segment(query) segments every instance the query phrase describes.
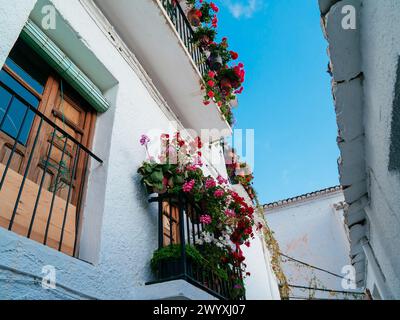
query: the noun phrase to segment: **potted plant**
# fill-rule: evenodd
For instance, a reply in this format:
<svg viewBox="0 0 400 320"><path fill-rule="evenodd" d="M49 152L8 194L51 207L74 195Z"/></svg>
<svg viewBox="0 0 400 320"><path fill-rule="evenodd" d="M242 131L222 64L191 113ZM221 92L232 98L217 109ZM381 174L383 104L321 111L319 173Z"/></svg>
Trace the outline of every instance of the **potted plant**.
<svg viewBox="0 0 400 320"><path fill-rule="evenodd" d="M162 194L168 191L173 192L173 190L180 187L184 182L184 177L179 173L177 165L167 164L161 164L150 162L144 162L142 166L138 170L138 172L142 177L141 181L145 186L149 194L155 193Z"/></svg>
<svg viewBox="0 0 400 320"><path fill-rule="evenodd" d="M213 13L214 9L212 5L209 2L203 1L199 9L200 13L201 11L201 16L200 18L202 23L207 24L212 22L214 15Z"/></svg>
<svg viewBox="0 0 400 320"><path fill-rule="evenodd" d="M165 279L174 277L179 276L183 274L183 262L181 258L181 251L182 249L180 244L174 244L159 249L154 252L151 261L151 269L158 279ZM185 246L187 272L191 275L193 268L206 264L206 261L201 254L195 247L190 245Z"/></svg>
<svg viewBox="0 0 400 320"><path fill-rule="evenodd" d="M200 27L195 30L193 34L192 42L197 45L204 49L208 48L211 43L214 42L215 36L216 38L216 33L215 29L207 27Z"/></svg>
<svg viewBox="0 0 400 320"><path fill-rule="evenodd" d="M209 45L208 52L208 56L207 63L210 69L217 72L232 59L231 58L229 51L227 50L228 44L227 46L227 42L225 39L220 43L216 43L214 42Z"/></svg>
<svg viewBox="0 0 400 320"><path fill-rule="evenodd" d="M235 68L224 68L219 74L219 76L221 89L225 88L229 88L231 93L232 89L238 89L241 87L242 83L244 80L244 73L242 77L242 71Z"/></svg>
<svg viewBox="0 0 400 320"><path fill-rule="evenodd" d="M195 8L193 8L188 11L187 16L188 20L192 26L196 27L200 26L201 22L201 18L202 14L201 11Z"/></svg>

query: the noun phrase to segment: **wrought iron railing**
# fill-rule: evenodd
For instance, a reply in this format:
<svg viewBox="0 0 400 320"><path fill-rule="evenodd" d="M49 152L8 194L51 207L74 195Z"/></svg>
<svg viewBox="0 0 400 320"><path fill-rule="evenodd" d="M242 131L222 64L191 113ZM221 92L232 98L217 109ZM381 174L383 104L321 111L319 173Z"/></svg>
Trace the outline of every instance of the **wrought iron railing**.
<svg viewBox="0 0 400 320"><path fill-rule="evenodd" d="M72 256L76 256L81 206L88 169L91 159L103 164L103 161L71 135L57 125L4 83L0 83L0 86L10 94L11 98L6 106L0 126L1 131L11 111L12 103L18 101L19 106L24 108L22 120L19 128L14 136L7 135L7 140L10 146L9 156L4 156L1 164L0 183L0 225L5 228L44 244ZM23 147L20 142L20 137L28 122L28 118L38 125L31 134L30 150L25 155L26 161L19 172L14 171L11 167L19 147ZM41 139L45 139L47 150L43 159L38 160L36 151ZM37 181L28 180L32 173L37 167L41 167L42 174L38 174ZM55 161L51 159L56 152L61 161ZM51 172L52 178L50 185L47 180ZM71 161L65 161L68 156ZM79 173L79 183L77 183ZM7 134L3 132L3 136Z"/></svg>
<svg viewBox="0 0 400 320"><path fill-rule="evenodd" d="M165 260L158 265L157 283L179 279L183 279L222 300L245 300L244 294L235 294L235 280L243 278L239 268L224 264L219 265L218 269L212 268L206 263L199 263L195 261L188 254L188 247L195 248L200 254L203 250L202 246L198 242L200 235L205 229L204 224L200 222L200 209L194 200L183 194L178 195L165 193L150 199L149 202L154 202L158 204L158 229L159 249L170 247L178 247L180 252L179 257ZM225 276L220 276L222 272Z"/></svg>
<svg viewBox="0 0 400 320"><path fill-rule="evenodd" d="M190 54L193 60L197 66L201 74L204 75L208 72L208 67L206 63L206 59L204 54L200 48L192 42L194 32L192 27L186 16L186 15L179 3L179 1L169 0L161 0L162 4L180 37Z"/></svg>

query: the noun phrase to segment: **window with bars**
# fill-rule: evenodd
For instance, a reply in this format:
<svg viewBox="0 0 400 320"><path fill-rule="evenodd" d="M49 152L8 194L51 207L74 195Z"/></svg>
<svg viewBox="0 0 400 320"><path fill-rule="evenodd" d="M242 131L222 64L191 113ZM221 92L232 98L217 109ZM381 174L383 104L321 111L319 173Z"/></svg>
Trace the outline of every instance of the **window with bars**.
<svg viewBox="0 0 400 320"><path fill-rule="evenodd" d="M27 45L22 40L18 40L0 72L0 226L72 256L76 256L81 204L83 199L88 165L92 158L100 162L102 161L89 150L93 135L96 113L80 95L62 80L60 76Z"/></svg>

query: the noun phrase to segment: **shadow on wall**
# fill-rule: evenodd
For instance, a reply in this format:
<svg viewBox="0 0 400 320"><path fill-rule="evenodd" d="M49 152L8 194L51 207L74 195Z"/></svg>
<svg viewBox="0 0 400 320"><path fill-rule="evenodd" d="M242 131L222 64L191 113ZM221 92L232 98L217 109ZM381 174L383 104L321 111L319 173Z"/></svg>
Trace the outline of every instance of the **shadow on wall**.
<svg viewBox="0 0 400 320"><path fill-rule="evenodd" d="M392 116L391 139L390 151L389 162L389 171L400 171L400 57L398 57L397 74L397 78L394 90L394 95Z"/></svg>

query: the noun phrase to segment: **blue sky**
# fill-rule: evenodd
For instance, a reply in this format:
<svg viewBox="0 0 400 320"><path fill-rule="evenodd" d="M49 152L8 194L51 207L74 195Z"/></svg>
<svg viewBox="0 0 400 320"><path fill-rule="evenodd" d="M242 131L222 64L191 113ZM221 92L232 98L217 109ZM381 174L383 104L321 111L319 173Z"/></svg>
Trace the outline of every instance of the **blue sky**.
<svg viewBox="0 0 400 320"><path fill-rule="evenodd" d="M238 128L255 128L255 186L262 202L266 203L337 185L338 179L337 160L339 153L336 141L337 129L330 85L330 77L327 72L328 58L326 53L327 43L322 34L317 0L215 0L221 9L219 15L219 37L227 36L231 49L237 51L246 68L245 92L240 97L239 106L235 113Z"/></svg>

